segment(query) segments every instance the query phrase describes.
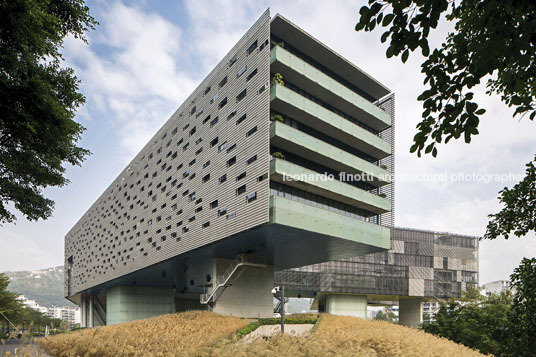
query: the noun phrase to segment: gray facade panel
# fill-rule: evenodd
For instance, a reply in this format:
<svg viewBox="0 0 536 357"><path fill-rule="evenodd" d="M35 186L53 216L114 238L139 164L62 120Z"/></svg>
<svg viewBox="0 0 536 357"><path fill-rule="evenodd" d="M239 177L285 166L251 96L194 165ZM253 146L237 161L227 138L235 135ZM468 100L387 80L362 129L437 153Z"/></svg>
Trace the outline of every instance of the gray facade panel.
<svg viewBox="0 0 536 357"><path fill-rule="evenodd" d="M269 141L270 17L268 9L188 98L84 215L65 237L65 264L66 268L65 295L70 296L86 289L262 224L269 221L269 180L258 181L259 177L269 172ZM255 192L257 200L246 204L246 195ZM246 184L245 192L237 193L237 189ZM226 213L220 216L218 210L226 206ZM226 182L220 183L219 178L226 174ZM211 203L218 200L217 207L211 208ZM220 83L226 78L227 82L220 88ZM246 177L236 180L245 171Z"/></svg>

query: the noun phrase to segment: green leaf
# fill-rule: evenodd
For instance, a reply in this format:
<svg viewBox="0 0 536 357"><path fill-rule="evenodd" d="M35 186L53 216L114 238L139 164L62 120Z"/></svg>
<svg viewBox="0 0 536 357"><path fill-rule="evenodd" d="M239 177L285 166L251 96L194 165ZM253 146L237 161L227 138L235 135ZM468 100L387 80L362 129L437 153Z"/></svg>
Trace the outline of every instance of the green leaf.
<svg viewBox="0 0 536 357"><path fill-rule="evenodd" d="M386 56L387 58L391 58L393 56L394 48L392 45L388 47L386 52Z"/></svg>
<svg viewBox="0 0 536 357"><path fill-rule="evenodd" d="M403 53L401 59L404 64L407 60L409 55L409 51L407 48Z"/></svg>
<svg viewBox="0 0 536 357"><path fill-rule="evenodd" d="M384 16L382 24L383 27L387 27L393 20L395 17L395 15L391 13Z"/></svg>
<svg viewBox="0 0 536 357"><path fill-rule="evenodd" d="M487 111L483 108L480 109L475 112L476 115L482 115Z"/></svg>
<svg viewBox="0 0 536 357"><path fill-rule="evenodd" d="M388 31L387 31L383 33L381 37L381 42L384 43L387 39L389 36L390 32Z"/></svg>

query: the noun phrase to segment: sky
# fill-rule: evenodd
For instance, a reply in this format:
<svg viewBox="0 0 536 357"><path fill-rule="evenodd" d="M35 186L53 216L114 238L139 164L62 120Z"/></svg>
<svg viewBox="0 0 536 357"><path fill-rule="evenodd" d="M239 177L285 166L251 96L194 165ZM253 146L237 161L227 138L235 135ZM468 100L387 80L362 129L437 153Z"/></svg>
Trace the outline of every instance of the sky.
<svg viewBox="0 0 536 357"><path fill-rule="evenodd" d="M89 45L69 37L65 42L63 50L66 65L74 68L81 82L80 89L86 97L86 104L78 111L76 119L87 129L79 145L93 152L80 167L67 167L66 177L72 182L66 187L45 189L44 194L56 202L54 216L45 221L29 222L19 215L16 224L7 224L0 228L0 271L27 270L46 268L63 264L64 236L137 153L265 10L270 7L271 15L280 13L391 89L396 94L396 226L483 236L489 215L501 209L496 195L501 188L514 185L536 152L535 123L526 119L512 118L513 110L501 102L499 97L486 95L485 84L475 89L475 99L488 111L483 115L479 128L480 134L468 145L460 141L439 146L438 158L416 156L408 152L423 108L416 99L424 88L420 65L422 57L415 52L404 65L398 58L387 59L385 55L386 45L380 42L381 30L370 33L353 31L363 2L342 0L322 1L271 1L261 0L105 1L95 0L87 3L100 25L88 34ZM523 257L536 256L536 236L531 232L527 237L480 241L480 284L508 277ZM440 45L452 25L443 21L431 36L431 47ZM499 174L508 176L506 180L494 179Z"/></svg>

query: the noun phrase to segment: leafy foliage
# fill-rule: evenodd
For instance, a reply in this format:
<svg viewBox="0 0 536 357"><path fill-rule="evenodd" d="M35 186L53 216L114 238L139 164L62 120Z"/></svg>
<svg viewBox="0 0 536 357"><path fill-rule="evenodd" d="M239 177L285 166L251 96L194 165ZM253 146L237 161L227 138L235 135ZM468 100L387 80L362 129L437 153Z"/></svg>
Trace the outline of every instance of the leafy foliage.
<svg viewBox="0 0 536 357"><path fill-rule="evenodd" d="M398 323L398 319L395 314L391 311L389 311L386 313L385 313L382 311L378 311L374 318L375 320L384 321L395 323Z"/></svg>
<svg viewBox="0 0 536 357"><path fill-rule="evenodd" d="M401 56L401 61L406 62L411 52L420 49L425 59L421 66L427 88L417 99L423 102L422 120L417 126L418 131L410 150L420 156L422 151L437 156L437 144L462 137L469 144L473 135L477 135L480 118L486 111L473 101L474 94L471 89L487 80L487 94L498 93L505 104L515 108L514 115L528 116L533 121L536 115L536 2L532 0L463 0L459 1L441 0L369 0L368 5L361 8L359 21L355 27L356 31L372 31L378 26L388 29L381 36L381 42L389 41L386 57ZM500 199L507 207L499 213L492 215L485 238L493 239L500 235L507 237L512 230L519 237L536 227L535 213L536 209L534 164L529 162L526 178L512 189L503 189ZM445 43L431 51L428 40L431 31L436 28L443 15L447 21L455 22L455 31L448 34Z"/></svg>
<svg viewBox="0 0 536 357"><path fill-rule="evenodd" d="M0 2L0 113L0 208L0 223L13 222L16 216L8 210L8 204L13 204L28 220L47 219L51 214L55 202L42 196L42 189L49 186L63 186L69 182L63 175L65 171L63 164L79 165L90 152L76 145L84 128L73 120L77 109L86 100L78 90L78 81L71 68L62 67L60 49L66 36L71 35L84 41L84 33L98 23L89 15L89 10L82 0L11 0Z"/></svg>
<svg viewBox="0 0 536 357"><path fill-rule="evenodd" d="M18 311L22 309L21 303L16 300L17 294L8 291L8 287L10 280L5 274L0 273L0 311L7 316L10 320L16 316ZM0 316L0 319L4 320L4 316Z"/></svg>
<svg viewBox="0 0 536 357"><path fill-rule="evenodd" d="M526 174L525 178L511 189L505 188L499 192L499 199L505 206L499 213L490 215L491 220L488 224L486 233L484 238L489 239L494 239L501 235L508 240L509 233L513 231L514 235L520 237L525 235L530 231L536 231L536 156L534 161L527 164Z"/></svg>
<svg viewBox="0 0 536 357"><path fill-rule="evenodd" d="M535 354L534 344L536 340L536 258L524 258L519 266L510 277L511 281L511 285L516 291L512 307L509 312L508 316L510 325L508 333L509 338L508 343L505 347L506 355L523 357L534 356Z"/></svg>
<svg viewBox="0 0 536 357"><path fill-rule="evenodd" d="M505 333L510 323L507 316L512 300L509 294L493 295L488 298L483 296L475 289L469 289L460 302L452 299L446 303L442 303L439 310L435 315L435 321L423 325L422 329L426 332L443 337L471 348L477 349L484 354L498 354L504 347Z"/></svg>
<svg viewBox="0 0 536 357"><path fill-rule="evenodd" d="M279 73L275 73L272 78L271 83L271 85L280 85L284 86L284 83L282 75Z"/></svg>
<svg viewBox="0 0 536 357"><path fill-rule="evenodd" d="M536 115L536 11L536 2L529 0L485 0L464 0L460 1L438 0L418 0L408 1L386 0L369 0L369 5L360 9L360 18L355 30L373 31L377 25L388 28L381 37L382 42L390 41L386 54L388 58L400 55L403 62L407 61L410 53L418 49L426 59L421 66L428 88L418 98L423 104L423 121L417 125L418 130L410 151L420 154L422 150L437 156L436 144L463 137L468 144L472 136L478 134L479 117L486 111L473 101L474 94L470 90L487 78L488 94L497 93L507 105L515 107L514 116L518 114L529 114L532 121ZM431 51L428 42L430 31L436 28L444 12L447 20L455 22L455 31L449 34L442 46Z"/></svg>

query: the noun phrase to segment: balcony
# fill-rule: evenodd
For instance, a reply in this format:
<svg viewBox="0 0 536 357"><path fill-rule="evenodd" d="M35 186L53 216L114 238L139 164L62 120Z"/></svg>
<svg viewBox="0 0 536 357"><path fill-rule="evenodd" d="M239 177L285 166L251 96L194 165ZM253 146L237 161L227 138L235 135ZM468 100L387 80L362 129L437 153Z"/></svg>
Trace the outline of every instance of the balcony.
<svg viewBox="0 0 536 357"><path fill-rule="evenodd" d="M331 260L336 257L361 255L384 250L390 248L390 228L346 216L330 211L278 196L270 196L270 223L280 226L288 227L285 230L301 232L298 236L287 235L286 239L290 239L304 252L296 255L304 254L308 250L314 250ZM308 243L298 244L299 240L306 240ZM311 239L311 237L319 235L317 239Z"/></svg>
<svg viewBox="0 0 536 357"><path fill-rule="evenodd" d="M316 130L326 134L377 159L383 158L391 154L391 145L378 136L366 130L346 119L290 89L280 85L272 85L270 95L271 109L286 115Z"/></svg>
<svg viewBox="0 0 536 357"><path fill-rule="evenodd" d="M272 122L270 129L270 144L278 147L284 150L318 163L333 170L350 175L358 175L367 174L365 182L377 187L391 183L390 172L338 148L322 141L291 127L280 122Z"/></svg>
<svg viewBox="0 0 536 357"><path fill-rule="evenodd" d="M279 46L275 46L271 51L271 72L277 72L282 74L284 81L288 81L301 88L306 89L312 95L321 99L336 108L360 121L364 124L378 131L388 128L391 124L391 119L388 113L317 69Z"/></svg>
<svg viewBox="0 0 536 357"><path fill-rule="evenodd" d="M391 208L390 201L384 198L340 181L335 180L331 181L314 180L306 181L299 179L308 176L313 178L316 173L300 166L284 160L274 158L270 164L270 179L274 181L334 200L348 205L369 211L376 214L380 214L388 212ZM288 180L287 177L294 177L298 180Z"/></svg>

